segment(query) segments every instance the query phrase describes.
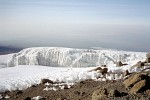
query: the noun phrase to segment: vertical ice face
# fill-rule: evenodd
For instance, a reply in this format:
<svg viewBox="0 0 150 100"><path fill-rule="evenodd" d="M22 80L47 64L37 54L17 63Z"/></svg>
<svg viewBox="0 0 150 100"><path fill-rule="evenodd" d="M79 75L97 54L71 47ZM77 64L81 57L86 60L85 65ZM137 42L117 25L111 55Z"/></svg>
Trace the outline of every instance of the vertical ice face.
<svg viewBox="0 0 150 100"><path fill-rule="evenodd" d="M132 64L138 62L136 61L144 60L145 58L146 53L136 52L117 51L113 50L102 50L84 49L79 49L67 48L49 47L39 47L37 48L28 48L23 50L18 53L14 54L11 59L8 63L7 65L9 66L24 65L38 65L60 67L86 67L91 66L89 67L95 66L99 66L103 64L109 65L113 64L117 61L121 61L125 63Z"/></svg>

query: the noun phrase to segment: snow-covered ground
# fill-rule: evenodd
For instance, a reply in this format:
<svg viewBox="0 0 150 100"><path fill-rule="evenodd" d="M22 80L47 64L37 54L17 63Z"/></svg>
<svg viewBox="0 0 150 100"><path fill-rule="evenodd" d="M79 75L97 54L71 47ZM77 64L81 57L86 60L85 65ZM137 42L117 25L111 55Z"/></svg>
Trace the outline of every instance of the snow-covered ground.
<svg viewBox="0 0 150 100"><path fill-rule="evenodd" d="M85 68L77 68L73 69L69 68L64 68L41 66L26 66L22 65L22 66L9 67L1 69L0 70L0 80L1 78L0 85L0 92L8 90L13 90L24 89L31 86L31 85L35 84L39 84L41 79L43 78L47 78L53 80L53 81L66 82L73 82L78 81L84 79L88 78L86 77L91 77L93 76L89 74L91 73L87 74L89 75L85 74L87 69Z"/></svg>
<svg viewBox="0 0 150 100"><path fill-rule="evenodd" d="M25 49L18 53L6 55L0 55L0 92L25 89L33 85L38 84L40 83L41 79L46 78L56 82L64 82L68 84L70 84L87 79L93 79L99 81L105 81L106 79L110 80L114 80L122 78L122 74L119 74L127 70L129 70L129 72L139 71L142 69L138 68L132 68L131 66L139 61L144 61L146 57L146 53L140 52L114 51L116 50L96 50L80 49L62 48L50 47L52 48L45 47L43 48L31 48ZM108 72L112 73L116 73L114 74L106 74L106 76L104 76L100 73L95 71L90 72L90 70L97 66L101 66L102 64L106 64L108 69ZM115 67L117 66L113 63L120 60L123 62L128 64L128 65L120 67ZM14 66L15 67L10 67L10 66ZM95 67L90 67L93 66ZM75 68L78 67L80 68Z"/></svg>
<svg viewBox="0 0 150 100"><path fill-rule="evenodd" d="M121 73L120 76L114 74L106 75L106 78L102 78L96 79L99 77L103 77L103 75L102 74L95 71L91 72L88 71L94 68L93 67L79 68L68 68L56 67L38 66L20 65L21 66L9 67L0 69L0 92L16 90L20 90L25 89L31 86L32 85L39 84L41 80L41 79L45 78L57 82L73 83L87 79L93 79L101 81L105 81L107 79L111 80L114 79L118 79L122 78L122 77ZM118 73L125 71L127 69L128 69L131 71L137 71L141 69L129 69L132 67L126 67L122 68L116 67L113 68L115 69L108 68L110 73L110 71Z"/></svg>
<svg viewBox="0 0 150 100"><path fill-rule="evenodd" d="M132 65L139 61L141 61L145 60L146 56L146 53L144 52L138 52L120 51L113 50L107 49L109 50L105 50L83 49L64 48L58 47L40 47L36 48L28 48L23 50L18 53L14 54L11 59L8 63L8 66L25 65L38 65L47 66L64 67L68 66L75 67L90 67L99 66L105 64L108 66L115 64L117 61L121 61L130 65Z"/></svg>

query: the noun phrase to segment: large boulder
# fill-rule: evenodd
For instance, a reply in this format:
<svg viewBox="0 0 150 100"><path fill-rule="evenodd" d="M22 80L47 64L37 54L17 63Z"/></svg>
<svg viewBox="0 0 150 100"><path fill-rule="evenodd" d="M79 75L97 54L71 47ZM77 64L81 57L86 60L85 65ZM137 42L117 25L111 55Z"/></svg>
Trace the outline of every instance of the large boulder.
<svg viewBox="0 0 150 100"><path fill-rule="evenodd" d="M146 80L142 80L138 82L131 88L130 93L132 94L140 92L143 88L144 89L147 83L147 81Z"/></svg>
<svg viewBox="0 0 150 100"><path fill-rule="evenodd" d="M126 88L132 87L134 84L144 79L147 79L148 77L148 76L142 73L138 73L138 74L131 75L131 77L130 77L123 82Z"/></svg>
<svg viewBox="0 0 150 100"><path fill-rule="evenodd" d="M103 88L105 89L99 89L94 91L92 95L92 100L106 100L107 96L107 89Z"/></svg>
<svg viewBox="0 0 150 100"><path fill-rule="evenodd" d="M149 89L150 89L150 84L149 86L150 79L149 72L139 72L141 73L131 74L129 78L124 81L123 83L125 86L125 87L129 89L129 93L133 94L138 93L144 92L145 91Z"/></svg>

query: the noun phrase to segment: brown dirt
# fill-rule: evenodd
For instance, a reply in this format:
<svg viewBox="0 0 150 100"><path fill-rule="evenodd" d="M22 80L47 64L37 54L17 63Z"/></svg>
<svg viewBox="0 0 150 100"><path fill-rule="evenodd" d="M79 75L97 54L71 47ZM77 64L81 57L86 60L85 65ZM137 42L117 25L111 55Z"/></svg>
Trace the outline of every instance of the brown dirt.
<svg viewBox="0 0 150 100"><path fill-rule="evenodd" d="M85 80L87 81L82 81L77 83L70 88L68 89L62 89L64 90L59 89L58 91L49 90L51 91L43 91L43 90L45 87L45 85L41 84L37 86L33 86L25 90L20 91L16 91L1 93L4 95L8 95L11 97L8 99L0 99L3 100L25 100L26 97L30 97L30 98L38 96L41 96L47 99L44 100L92 100L92 95L93 91L102 88L106 88L108 92L109 91L113 89L118 90L121 94L121 96L119 97L107 97L107 100L150 100L150 96L147 95L143 93L141 95L141 93L134 95L128 94L129 91L126 89L122 83L122 80L115 81L99 82L101 81Z"/></svg>

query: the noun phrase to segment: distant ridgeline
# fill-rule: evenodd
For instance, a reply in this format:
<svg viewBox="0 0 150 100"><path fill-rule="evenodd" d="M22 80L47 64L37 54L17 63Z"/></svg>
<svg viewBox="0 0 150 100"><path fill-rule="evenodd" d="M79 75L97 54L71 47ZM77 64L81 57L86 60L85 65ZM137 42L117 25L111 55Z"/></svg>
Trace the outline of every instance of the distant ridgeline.
<svg viewBox="0 0 150 100"><path fill-rule="evenodd" d="M21 50L23 49L21 48L9 46L0 46L0 56L2 54L15 53L20 51Z"/></svg>

